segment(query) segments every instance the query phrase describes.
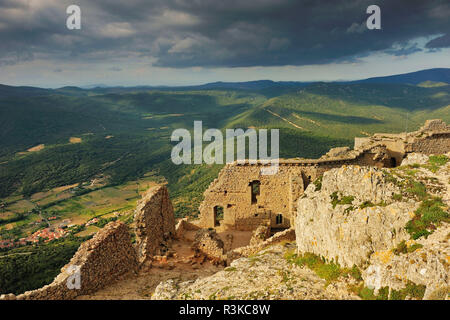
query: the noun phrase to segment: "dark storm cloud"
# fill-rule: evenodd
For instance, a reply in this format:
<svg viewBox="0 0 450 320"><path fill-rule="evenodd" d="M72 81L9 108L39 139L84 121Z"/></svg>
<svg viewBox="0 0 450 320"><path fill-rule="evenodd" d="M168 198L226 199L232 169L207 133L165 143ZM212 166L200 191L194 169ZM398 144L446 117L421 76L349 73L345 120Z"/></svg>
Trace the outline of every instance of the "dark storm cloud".
<svg viewBox="0 0 450 320"><path fill-rule="evenodd" d="M447 34L440 37L434 39L428 42L426 45L427 48L446 48L450 47L450 34Z"/></svg>
<svg viewBox="0 0 450 320"><path fill-rule="evenodd" d="M65 26L66 13L64 9L74 1L48 0L0 0L0 65L18 63L26 59L38 58L54 60L69 59L88 62L93 62L124 58L146 58L154 65L172 67L202 66L207 67L237 67L320 64L332 62L352 61L380 50L392 55L405 55L422 50L408 43L413 39L424 36L439 37L427 43L428 48L449 47L449 35L443 35L450 27L450 5L448 1L430 0L426 1L406 0L376 1L381 8L382 30L367 30L365 26L367 6L373 4L373 0L344 1L302 0L229 0L225 1L197 0L119 0L78 1L82 11L82 30L67 30Z"/></svg>

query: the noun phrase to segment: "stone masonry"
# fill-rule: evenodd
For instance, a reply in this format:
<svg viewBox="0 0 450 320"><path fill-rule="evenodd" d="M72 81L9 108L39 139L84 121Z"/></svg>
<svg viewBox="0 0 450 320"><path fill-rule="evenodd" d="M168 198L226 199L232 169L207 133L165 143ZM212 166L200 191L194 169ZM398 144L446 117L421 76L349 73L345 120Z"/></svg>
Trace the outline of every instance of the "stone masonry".
<svg viewBox="0 0 450 320"><path fill-rule="evenodd" d="M428 154L444 154L450 151L450 127L441 120L429 120L418 131L405 134L376 134L372 137L364 138L355 138L355 149L337 148L331 150L319 159L280 159L278 174L272 175L262 175L261 170L265 164L258 162L233 163L226 165L204 193L204 200L200 206L200 213L199 226L205 228L219 228L223 230L253 230L262 225L267 224L273 229L285 229L293 226L293 217L297 210L297 200L304 192L306 188L326 171L346 165L353 165L379 167L397 167L409 152L422 152Z"/></svg>
<svg viewBox="0 0 450 320"><path fill-rule="evenodd" d="M138 259L141 264L154 255L164 255L168 250L170 246L170 242L175 236L175 221L173 209L166 186L156 186L147 191L137 205L134 218L136 238L136 246L138 254Z"/></svg>
<svg viewBox="0 0 450 320"><path fill-rule="evenodd" d="M137 263L135 251L132 245L128 227L121 222L117 221L108 224L102 229L91 239L81 244L81 245L69 263L61 269L61 273L56 277L52 283L36 290L28 291L19 295L9 294L0 296L0 300L64 300L73 299L78 296L89 294L109 285L126 275L137 271ZM78 273L81 287L77 288L77 282L76 277Z"/></svg>

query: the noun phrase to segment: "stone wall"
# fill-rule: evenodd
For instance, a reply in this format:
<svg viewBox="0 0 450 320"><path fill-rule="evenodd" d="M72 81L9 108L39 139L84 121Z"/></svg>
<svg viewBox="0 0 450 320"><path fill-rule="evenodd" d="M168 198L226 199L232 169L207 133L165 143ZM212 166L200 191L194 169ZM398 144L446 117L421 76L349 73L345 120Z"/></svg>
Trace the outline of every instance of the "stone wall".
<svg viewBox="0 0 450 320"><path fill-rule="evenodd" d="M257 245L263 242L269 238L270 236L270 227L265 225L262 225L258 227L253 231L252 236L250 240L250 246Z"/></svg>
<svg viewBox="0 0 450 320"><path fill-rule="evenodd" d="M425 154L429 155L436 154L444 154L450 151L450 133L436 133L431 135L415 139L411 142L407 144L406 149L407 152L412 152Z"/></svg>
<svg viewBox="0 0 450 320"><path fill-rule="evenodd" d="M423 127L417 131L406 134L385 134L381 133L367 138L355 138L355 149L337 148L331 150L319 159L280 159L278 173L273 175L262 175L261 170L265 165L259 162L253 163L248 162L228 164L223 168L218 177L204 193L204 200L199 208L200 212L199 227L212 228L244 230L253 230L260 225L269 224L271 228L289 228L292 224L293 216L296 211L297 200L303 193L307 186L326 171L346 165L352 165L380 167L394 167L399 165L408 152L420 152L428 154L444 154L450 151L450 127L440 120L428 120ZM251 184L256 181L260 183L260 194L253 198ZM218 221L218 208L223 212L223 220ZM283 216L280 223L279 215Z"/></svg>
<svg viewBox="0 0 450 320"><path fill-rule="evenodd" d="M175 227L175 237L180 240L184 240L185 238L184 236L186 231L195 231L200 229L199 227L189 222L187 217L186 217L179 220Z"/></svg>
<svg viewBox="0 0 450 320"><path fill-rule="evenodd" d="M136 238L136 246L138 254L138 259L141 264L149 258L155 255L163 255L169 249L171 240L175 235L175 221L173 208L170 200L168 191L165 186L157 186L149 189L143 196L142 199L138 202L134 218Z"/></svg>
<svg viewBox="0 0 450 320"><path fill-rule="evenodd" d="M291 228L277 233L265 240L257 244L251 245L244 247L237 248L227 253L227 264L229 264L236 259L243 257L247 257L251 255L255 254L260 251L269 246L280 243L285 242L291 242L296 240L295 229Z"/></svg>
<svg viewBox="0 0 450 320"><path fill-rule="evenodd" d="M214 180L204 194L204 200L200 206L200 217L199 226L206 228L222 227L222 230L232 229L241 230L253 230L260 225L266 224L275 229L285 229L291 227L293 214L296 210L297 200L303 193L307 186L328 170L347 164L358 164L370 166L385 167L390 167L390 158L385 147L379 145L357 151L351 150L342 150L337 154L328 154L319 159L298 159L280 160L278 171L275 175L265 175L261 173L262 163L239 163L227 164L219 174L218 178ZM252 185L255 181L259 183L259 193L256 197L252 197ZM216 207L223 208L224 215L222 221L218 221Z"/></svg>
<svg viewBox="0 0 450 320"><path fill-rule="evenodd" d="M226 260L225 250L224 243L218 235L214 229L200 229L196 233L192 248L196 257L204 256L211 261L216 264L224 264Z"/></svg>
<svg viewBox="0 0 450 320"><path fill-rule="evenodd" d="M61 269L61 272L52 283L36 290L28 291L22 294L16 296L11 294L1 296L0 300L62 300L73 299L78 296L92 293L112 283L126 275L137 271L137 263L135 251L132 245L129 231L127 226L121 222L117 221L108 224L102 229L95 234L93 238L81 244L81 245L69 263ZM77 284L76 277L79 273L80 286L77 289ZM69 289L70 285L73 289Z"/></svg>
<svg viewBox="0 0 450 320"><path fill-rule="evenodd" d="M424 125L418 130L413 132L396 134L378 133L375 134L371 137L355 138L355 149L366 148L372 145L385 145L390 155L396 159L397 164L401 163L406 154L415 152L429 155L432 154L444 154L450 151L450 126L441 120L436 119L434 120L427 120Z"/></svg>

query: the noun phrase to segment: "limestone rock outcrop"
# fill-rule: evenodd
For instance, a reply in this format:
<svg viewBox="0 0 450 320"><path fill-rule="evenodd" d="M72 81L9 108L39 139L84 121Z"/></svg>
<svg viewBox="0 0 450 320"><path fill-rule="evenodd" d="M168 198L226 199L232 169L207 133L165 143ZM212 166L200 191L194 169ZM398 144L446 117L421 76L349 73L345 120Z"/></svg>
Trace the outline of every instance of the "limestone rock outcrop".
<svg viewBox="0 0 450 320"><path fill-rule="evenodd" d="M388 287L395 290L401 289L410 281L417 284L426 286L426 290L424 295L424 299L445 299L450 292L450 224L444 224L426 239L412 240L408 242L408 247L419 246L415 251L395 255L391 250L374 254L371 259L369 267L363 272L363 276L366 286L378 290L383 287Z"/></svg>
<svg viewBox="0 0 450 320"><path fill-rule="evenodd" d="M294 247L287 248L282 245L274 245L249 258L241 258L232 262L230 266L209 277L201 278L194 281L187 281L183 282L172 279L160 283L155 290L151 300L196 299L206 300L221 299L252 300L257 299L296 299L300 300L315 299L358 299L358 297L348 292L344 284L337 283L326 286L326 281L320 278L311 270L288 263L284 256L287 250L293 250Z"/></svg>
<svg viewBox="0 0 450 320"><path fill-rule="evenodd" d="M170 200L168 191L166 186L156 186L147 191L137 205L134 217L136 240L136 244L139 262L142 263L148 259L155 255L164 255L168 250L170 246L170 242L176 234L175 229L175 222L173 206Z"/></svg>
<svg viewBox="0 0 450 320"><path fill-rule="evenodd" d="M403 166L417 164L422 165L427 163L429 159L429 156L419 153L411 153L406 156L406 158L402 160L401 166Z"/></svg>
<svg viewBox="0 0 450 320"><path fill-rule="evenodd" d="M302 197L298 200L295 221L295 227L296 239L299 252L310 252L331 259L345 267L360 266L367 264L368 258L375 252L392 248L400 242L409 238L409 234L405 231L404 226L411 218L418 205L415 201L410 200L401 202L396 202L392 200L393 195L400 192L394 184L386 181L386 177L382 170L368 167L350 166L344 166L324 173L320 190L316 190L316 184L310 184Z"/></svg>

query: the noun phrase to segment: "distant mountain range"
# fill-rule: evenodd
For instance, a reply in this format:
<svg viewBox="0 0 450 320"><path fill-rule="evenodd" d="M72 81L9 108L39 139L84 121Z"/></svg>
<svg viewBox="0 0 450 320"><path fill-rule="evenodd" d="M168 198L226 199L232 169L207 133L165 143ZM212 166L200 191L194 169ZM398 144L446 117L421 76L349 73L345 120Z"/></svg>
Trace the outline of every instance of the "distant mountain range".
<svg viewBox="0 0 450 320"><path fill-rule="evenodd" d="M376 77L355 81L352 82L356 83L378 83L401 84L411 84L416 85L426 81L438 82L442 82L450 84L450 68L435 68L433 69L428 69L415 72L407 73L403 74L380 77Z"/></svg>
<svg viewBox="0 0 450 320"><path fill-rule="evenodd" d="M109 87L105 85L94 85L79 87L72 86L55 89L45 89L36 87L24 86L14 86L0 85L0 97L17 96L37 96L53 94L59 94L80 96L91 94L99 94L118 93L154 90L168 91L175 90L179 91L194 90L215 90L219 89L226 90L263 91L273 92L273 95L277 95L310 85L316 82L283 81L261 80L256 81L236 82L216 82L190 86L141 86L127 87L121 86ZM330 83L345 84L364 83L420 85L421 83L445 85L450 85L450 68L433 68L409 73L379 77L350 81L336 81Z"/></svg>

